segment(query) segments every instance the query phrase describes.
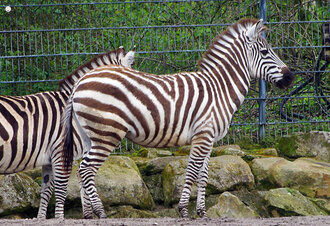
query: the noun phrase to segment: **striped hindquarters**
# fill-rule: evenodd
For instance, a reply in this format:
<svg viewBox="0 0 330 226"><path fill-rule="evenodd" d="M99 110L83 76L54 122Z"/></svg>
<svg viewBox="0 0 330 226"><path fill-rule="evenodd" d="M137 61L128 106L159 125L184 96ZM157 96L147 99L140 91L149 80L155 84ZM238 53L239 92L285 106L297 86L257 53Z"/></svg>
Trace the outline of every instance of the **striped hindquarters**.
<svg viewBox="0 0 330 226"><path fill-rule="evenodd" d="M52 153L48 153L60 147L61 130L60 121L62 113L67 97L63 92L46 92L20 97L0 96L0 173L12 173L34 168L41 165L50 164Z"/></svg>

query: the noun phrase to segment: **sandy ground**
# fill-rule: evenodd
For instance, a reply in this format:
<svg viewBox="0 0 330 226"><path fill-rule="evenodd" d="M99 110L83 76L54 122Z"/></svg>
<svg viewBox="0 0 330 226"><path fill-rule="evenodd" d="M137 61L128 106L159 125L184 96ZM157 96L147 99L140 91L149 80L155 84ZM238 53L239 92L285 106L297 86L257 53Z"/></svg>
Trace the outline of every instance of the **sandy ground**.
<svg viewBox="0 0 330 226"><path fill-rule="evenodd" d="M97 225L101 226L110 225L120 225L124 226L147 225L157 226L168 225L174 225L178 226L185 225L194 225L198 226L203 225L242 225L265 226L270 225L274 226L281 225L313 225L317 226L330 225L330 216L313 216L311 217L289 217L273 218L251 219L234 219L230 218L212 219L189 219L167 218L133 218L111 219L94 220L74 219L57 220L57 219L40 220L34 219L12 220L0 220L0 225L3 226L25 225L28 226L51 225L68 225L72 226L81 225L92 226Z"/></svg>

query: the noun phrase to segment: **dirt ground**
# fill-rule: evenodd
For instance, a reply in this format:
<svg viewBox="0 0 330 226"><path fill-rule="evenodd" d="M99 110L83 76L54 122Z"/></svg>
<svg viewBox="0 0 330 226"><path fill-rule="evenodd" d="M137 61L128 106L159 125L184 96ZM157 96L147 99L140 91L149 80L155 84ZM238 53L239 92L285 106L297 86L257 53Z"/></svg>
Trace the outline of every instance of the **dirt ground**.
<svg viewBox="0 0 330 226"><path fill-rule="evenodd" d="M34 219L12 220L0 220L0 226L7 226L22 225L29 226L50 225L48 226L57 225L64 225L77 226L81 225L92 226L97 225L101 226L110 225L132 226L139 225L161 226L166 225L174 225L178 226L185 225L194 225L198 226L203 225L226 225L230 226L237 225L242 225L246 226L250 225L257 226L265 226L272 225L270 226L285 225L313 225L317 226L330 225L330 216L312 216L308 217L291 217L271 218L249 219L234 219L230 218L212 219L190 219L168 218L132 218L110 219L95 220L73 219L58 220L56 219L40 220Z"/></svg>

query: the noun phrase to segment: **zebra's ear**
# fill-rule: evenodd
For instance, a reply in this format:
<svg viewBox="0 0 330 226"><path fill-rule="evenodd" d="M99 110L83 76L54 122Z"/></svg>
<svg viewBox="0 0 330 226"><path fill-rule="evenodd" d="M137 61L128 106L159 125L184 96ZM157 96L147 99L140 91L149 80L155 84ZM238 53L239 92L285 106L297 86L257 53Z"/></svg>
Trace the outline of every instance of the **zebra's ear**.
<svg viewBox="0 0 330 226"><path fill-rule="evenodd" d="M263 19L261 19L256 22L258 23L256 23L251 27L247 30L246 34L249 39L249 40L254 41L252 40L256 40L256 39L262 32L266 30L266 28L263 23Z"/></svg>
<svg viewBox="0 0 330 226"><path fill-rule="evenodd" d="M135 64L135 45L133 49L134 50L129 51L122 60L121 62L123 66L128 67L130 67Z"/></svg>

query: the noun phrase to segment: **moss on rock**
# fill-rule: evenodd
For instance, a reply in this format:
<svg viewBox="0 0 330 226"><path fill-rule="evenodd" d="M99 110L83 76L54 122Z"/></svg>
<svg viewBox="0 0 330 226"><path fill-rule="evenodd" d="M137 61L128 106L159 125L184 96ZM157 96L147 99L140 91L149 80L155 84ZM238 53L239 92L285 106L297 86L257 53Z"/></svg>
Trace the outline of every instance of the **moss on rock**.
<svg viewBox="0 0 330 226"><path fill-rule="evenodd" d="M321 215L325 215L327 214L316 205L298 191L294 189L288 188L279 188L277 189L272 189L265 195L265 199L266 199L271 212L276 213L281 215L279 216L294 216L301 215L299 216Z"/></svg>

